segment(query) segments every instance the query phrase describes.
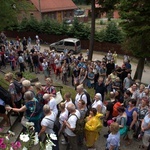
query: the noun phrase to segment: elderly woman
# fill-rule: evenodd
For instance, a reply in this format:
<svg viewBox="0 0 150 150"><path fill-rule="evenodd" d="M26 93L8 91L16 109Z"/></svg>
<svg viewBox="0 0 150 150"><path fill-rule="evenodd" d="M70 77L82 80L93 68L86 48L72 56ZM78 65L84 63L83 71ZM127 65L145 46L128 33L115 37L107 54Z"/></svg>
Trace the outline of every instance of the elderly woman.
<svg viewBox="0 0 150 150"><path fill-rule="evenodd" d="M11 102L13 107L21 108L19 107L21 107L21 103L22 95L21 93L17 93L17 91L14 83L15 81L13 79L13 73L9 72L10 73L5 74L5 79L8 83L9 82L8 92L9 91L11 95Z"/></svg>
<svg viewBox="0 0 150 150"><path fill-rule="evenodd" d="M64 137L63 139L62 137L61 144L67 144L66 140L67 142L67 138L65 134L64 135L64 130L65 126L64 126L63 122L68 119L68 111L65 106L65 103L63 102L62 101L59 105L59 109L61 113L60 113L59 117L60 129L58 135L60 135L62 133Z"/></svg>
<svg viewBox="0 0 150 150"><path fill-rule="evenodd" d="M52 78L46 78L46 86L44 88L44 92L49 94L53 94L53 96L56 96L56 90L54 86L53 87L53 82Z"/></svg>
<svg viewBox="0 0 150 150"><path fill-rule="evenodd" d="M36 93L35 97L39 102L42 106L42 108L45 103L44 99L43 98L44 93L45 94L42 86L40 82L36 82L35 85Z"/></svg>
<svg viewBox="0 0 150 150"><path fill-rule="evenodd" d="M102 97L100 93L96 93L94 99L94 101L92 105L93 106L91 107L96 109L98 113L101 113L102 112L102 108L103 104L102 101Z"/></svg>
<svg viewBox="0 0 150 150"><path fill-rule="evenodd" d="M43 99L48 102L46 103L49 105L51 112L52 110L55 115L56 118L58 114L58 111L56 101L52 94L47 94L47 93L43 95Z"/></svg>
<svg viewBox="0 0 150 150"><path fill-rule="evenodd" d="M33 94L34 95L35 95L34 90L35 89L31 86L31 82L29 80L25 80L22 82L23 88L23 92L31 91Z"/></svg>
<svg viewBox="0 0 150 150"><path fill-rule="evenodd" d="M144 134L143 139L142 139L144 147L142 145L141 149L142 148L146 147L144 148L148 150L149 148L148 149L150 142L149 144L150 138L150 107L148 111L149 112L144 118L142 122L141 129L141 130Z"/></svg>
<svg viewBox="0 0 150 150"><path fill-rule="evenodd" d="M56 117L55 119L55 114L51 111L49 105L45 104L43 107L43 111L45 115L46 116L42 119L41 123L41 127L42 127L39 133L39 137L44 133L49 134L47 135L54 134L53 127L54 129L54 124ZM58 141L56 140L52 140L52 142L57 146L53 146L53 148L51 149L55 150L59 150L58 143Z"/></svg>
<svg viewBox="0 0 150 150"><path fill-rule="evenodd" d="M111 132L108 137L107 140L106 146L106 150L118 150L120 145L120 137L119 128L119 124L115 122L113 123L111 123L110 128L110 132Z"/></svg>
<svg viewBox="0 0 150 150"><path fill-rule="evenodd" d="M39 102L35 100L32 92L31 91L27 91L26 93L25 91L24 97L25 101L25 105L20 108L18 108L6 107L7 110L10 110L16 112L26 112L24 113L25 115L24 117L28 119L30 121L28 122L33 122L35 127L35 132L39 132L40 130L40 126L41 112L41 108Z"/></svg>

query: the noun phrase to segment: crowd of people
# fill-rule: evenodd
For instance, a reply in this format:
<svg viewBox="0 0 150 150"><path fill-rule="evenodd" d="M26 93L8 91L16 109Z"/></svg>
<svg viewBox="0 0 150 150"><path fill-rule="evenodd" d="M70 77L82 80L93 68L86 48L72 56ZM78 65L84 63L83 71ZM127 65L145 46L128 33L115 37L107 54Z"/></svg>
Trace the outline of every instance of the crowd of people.
<svg viewBox="0 0 150 150"><path fill-rule="evenodd" d="M6 63L9 63L12 71L16 70L20 67L20 71L15 73L16 83L11 72L5 74L5 79L9 84L8 90L11 96L10 106L3 106L3 111L0 111L6 122L3 126L9 126L10 124L8 117L5 113L5 109L8 111L12 111L12 115L18 115L23 119L27 118L30 122L34 122L35 128L35 132L38 132L39 139L43 133L49 134L54 133L59 137L61 137L61 144L67 144L67 149L78 150L78 146L85 144L88 149L95 149L95 144L101 132L103 126L108 127L108 134L104 135L106 139L106 150L117 150L122 147L120 140L127 140L127 145L132 144L133 137L140 141L142 139L143 144L138 147L148 149L150 138L150 105L149 107L150 99L149 88L142 84L138 81L134 81L131 76L132 67L131 65L129 56L125 55L124 54L123 63L118 65L117 62L117 53L109 51L102 60L90 61L86 58L83 57L82 52L77 56L70 53L63 53L59 54L52 50L48 50L40 51L39 45L39 40L37 35L36 40L36 46L34 45L30 50L26 38L24 38L22 42L18 40L11 42L7 42L1 45L0 52L0 65L6 67ZM66 91L63 97L64 100L58 104L56 103L57 91L53 84L53 77L56 80L62 80L62 84L69 84L70 81L76 92L76 96L72 97L70 92ZM31 84L31 82L23 77L22 72L26 71L28 70L37 74L43 71L44 77L46 84L44 87L41 82L35 83L35 89ZM88 88L94 90L95 94L94 98L89 98L89 95L86 90ZM59 146L58 141L53 141L56 145L52 149L59 150ZM56 120L58 129L57 132L54 128ZM17 86L20 86L21 90L19 91ZM51 76L53 72L55 75ZM31 45L31 39L30 41L30 47Z"/></svg>

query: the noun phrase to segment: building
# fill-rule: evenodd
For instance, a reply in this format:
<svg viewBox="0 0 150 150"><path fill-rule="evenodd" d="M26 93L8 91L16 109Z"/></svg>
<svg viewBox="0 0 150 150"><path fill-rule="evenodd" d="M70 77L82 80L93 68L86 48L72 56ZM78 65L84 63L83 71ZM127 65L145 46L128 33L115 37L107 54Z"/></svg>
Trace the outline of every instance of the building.
<svg viewBox="0 0 150 150"><path fill-rule="evenodd" d="M62 22L64 18L70 18L74 16L74 9L77 9L77 7L73 2L72 0L27 0L30 1L32 4L34 9L32 9L29 11L30 15L34 16L36 19L40 20L44 18L45 17L46 17L57 20L58 22Z"/></svg>

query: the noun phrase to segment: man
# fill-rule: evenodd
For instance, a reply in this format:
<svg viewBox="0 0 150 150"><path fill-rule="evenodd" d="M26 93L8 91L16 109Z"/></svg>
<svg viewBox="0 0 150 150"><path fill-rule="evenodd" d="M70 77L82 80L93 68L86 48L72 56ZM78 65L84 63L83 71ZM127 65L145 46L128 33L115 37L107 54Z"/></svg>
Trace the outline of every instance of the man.
<svg viewBox="0 0 150 150"><path fill-rule="evenodd" d="M70 113L68 120L64 121L64 125L66 126L65 131L66 134L68 139L69 145L67 146L70 146L72 150L78 150L77 137L75 133L72 131L74 131L76 127L76 123L79 118L80 120L80 113L79 111L75 109L75 105L73 104L69 104L67 107L68 112Z"/></svg>
<svg viewBox="0 0 150 150"><path fill-rule="evenodd" d="M21 53L18 59L19 64L20 68L20 72L24 72L25 70L25 64L24 66L25 62L24 59L22 55L22 53Z"/></svg>
<svg viewBox="0 0 150 150"><path fill-rule="evenodd" d="M87 97L85 93L84 92L83 84L81 84L77 86L77 93L75 99L75 104L76 108L78 108L78 104L79 100L81 100L82 99L85 103L87 106Z"/></svg>
<svg viewBox="0 0 150 150"><path fill-rule="evenodd" d="M129 88L130 88L133 82L131 76L131 74L129 72L127 76L124 80L123 83L124 92L125 91Z"/></svg>
<svg viewBox="0 0 150 150"><path fill-rule="evenodd" d="M111 119L115 116L111 115L113 114L113 107L116 102L115 97L115 93L114 92L110 92L110 101L107 105L106 108L106 115L104 121L104 125L108 126L106 125L108 120L113 120ZM104 137L107 138L108 136L108 134L105 134ZM108 132L109 134L109 131Z"/></svg>
<svg viewBox="0 0 150 150"><path fill-rule="evenodd" d="M99 77L98 82L96 84L95 89L95 93L100 93L102 96L102 101L103 103L105 92L106 94L106 90L103 77Z"/></svg>

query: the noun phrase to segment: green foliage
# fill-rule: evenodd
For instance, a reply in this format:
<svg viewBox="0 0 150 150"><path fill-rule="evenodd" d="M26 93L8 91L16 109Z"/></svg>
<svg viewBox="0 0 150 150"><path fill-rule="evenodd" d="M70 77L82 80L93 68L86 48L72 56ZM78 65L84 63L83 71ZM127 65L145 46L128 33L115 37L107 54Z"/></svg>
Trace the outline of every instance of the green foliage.
<svg viewBox="0 0 150 150"><path fill-rule="evenodd" d="M23 19L19 26L18 30L21 31L33 31L38 32L39 30L39 23L32 15L29 19L25 18Z"/></svg>
<svg viewBox="0 0 150 150"><path fill-rule="evenodd" d="M73 23L73 24L68 31L67 35L71 37L71 36L74 37L81 39L88 39L90 35L90 28L77 20L76 18Z"/></svg>
<svg viewBox="0 0 150 150"><path fill-rule="evenodd" d="M148 1L140 0L132 0L128 1L124 0L121 0L119 6L118 4L118 8L120 12L121 19L123 19L121 25L126 34L127 35L125 44L124 44L126 47L126 49L132 52L134 56L139 57L146 57L144 56L150 57L150 40L148 40L150 37L149 38L150 32L150 3L146 2Z"/></svg>
<svg viewBox="0 0 150 150"><path fill-rule="evenodd" d="M106 23L102 20L100 20L100 25L105 25Z"/></svg>
<svg viewBox="0 0 150 150"><path fill-rule="evenodd" d="M105 30L101 30L100 32L96 32L95 35L95 40L100 42L104 42L105 34Z"/></svg>
<svg viewBox="0 0 150 150"><path fill-rule="evenodd" d="M14 26L16 24L17 20L17 14L21 11L19 10L24 10L25 12L25 8L29 8L30 7L29 4L27 4L26 0L19 0L21 1L15 0L1 0L0 7L0 31L5 29L7 27Z"/></svg>
<svg viewBox="0 0 150 150"><path fill-rule="evenodd" d="M27 79L27 80L31 80L36 78L36 75L32 73L28 72L30 71L26 71L24 72L23 73L23 77Z"/></svg>
<svg viewBox="0 0 150 150"><path fill-rule="evenodd" d="M58 23L57 21L49 19L50 18L45 18L41 21L40 22L36 20L32 15L29 19L25 18L22 21L22 22L14 24L14 25L7 28L7 30L16 30L21 32L24 31L30 31L40 33L52 34L57 35L66 35L70 37L73 37L81 39L90 39L90 30L91 32L90 26L78 21L78 19L76 18L71 26L67 24L62 23ZM122 41L123 37L122 33L115 23L114 22L110 22L107 27L107 28L95 33L95 37L94 37L96 41L104 42L119 43ZM103 21L100 23L104 23Z"/></svg>
<svg viewBox="0 0 150 150"><path fill-rule="evenodd" d="M115 22L111 21L112 22L109 22L106 28L105 33L104 40L105 42L116 43L121 43L123 39L123 35L121 31L117 26Z"/></svg>
<svg viewBox="0 0 150 150"><path fill-rule="evenodd" d="M116 4L120 1L118 0L100 0L98 1L101 6L100 11L101 9L101 13L107 12L111 12L112 9L113 11L116 7Z"/></svg>

